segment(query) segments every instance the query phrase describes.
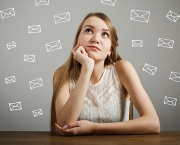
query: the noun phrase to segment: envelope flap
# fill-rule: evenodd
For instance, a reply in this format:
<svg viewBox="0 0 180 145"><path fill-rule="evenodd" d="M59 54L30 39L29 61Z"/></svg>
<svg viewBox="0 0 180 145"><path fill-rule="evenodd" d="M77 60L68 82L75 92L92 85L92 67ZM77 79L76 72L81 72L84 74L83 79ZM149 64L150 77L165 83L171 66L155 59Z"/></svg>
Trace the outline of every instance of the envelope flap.
<svg viewBox="0 0 180 145"><path fill-rule="evenodd" d="M175 98L165 96L166 103L167 102L172 102L174 103L178 100Z"/></svg>
<svg viewBox="0 0 180 145"><path fill-rule="evenodd" d="M157 68L151 65L147 64L145 64L146 67L151 70L156 70Z"/></svg>
<svg viewBox="0 0 180 145"><path fill-rule="evenodd" d="M56 15L58 18L63 19L67 19L67 18L69 14L68 11L67 13L63 13Z"/></svg>
<svg viewBox="0 0 180 145"><path fill-rule="evenodd" d="M180 73L176 72L171 72L172 76L173 74L175 78L180 78Z"/></svg>
<svg viewBox="0 0 180 145"><path fill-rule="evenodd" d="M174 17L178 17L179 15L174 12L170 11L171 16Z"/></svg>
<svg viewBox="0 0 180 145"><path fill-rule="evenodd" d="M34 26L30 26L29 29L34 30L38 30L40 27L40 25L32 25Z"/></svg>
<svg viewBox="0 0 180 145"><path fill-rule="evenodd" d="M7 77L6 80L9 81L13 81L14 79L13 75L12 77Z"/></svg>
<svg viewBox="0 0 180 145"><path fill-rule="evenodd" d="M147 14L149 14L149 12L148 11L138 10L133 10L133 14L134 12L135 16L142 17Z"/></svg>
<svg viewBox="0 0 180 145"><path fill-rule="evenodd" d="M52 42L51 42L45 45L52 47L60 46L60 41L54 41Z"/></svg>
<svg viewBox="0 0 180 145"><path fill-rule="evenodd" d="M174 43L173 42L173 40L166 39L162 38L158 39L164 44Z"/></svg>

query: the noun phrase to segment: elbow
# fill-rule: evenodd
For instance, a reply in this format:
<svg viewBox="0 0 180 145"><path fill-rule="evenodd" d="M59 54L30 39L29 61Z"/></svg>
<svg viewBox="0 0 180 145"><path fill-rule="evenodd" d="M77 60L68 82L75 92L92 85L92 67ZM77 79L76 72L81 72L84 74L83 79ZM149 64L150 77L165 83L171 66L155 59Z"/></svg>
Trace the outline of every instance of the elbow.
<svg viewBox="0 0 180 145"><path fill-rule="evenodd" d="M150 129L150 133L155 134L159 134L160 132L160 123L158 117L157 119L153 119L150 124L151 124L149 128Z"/></svg>

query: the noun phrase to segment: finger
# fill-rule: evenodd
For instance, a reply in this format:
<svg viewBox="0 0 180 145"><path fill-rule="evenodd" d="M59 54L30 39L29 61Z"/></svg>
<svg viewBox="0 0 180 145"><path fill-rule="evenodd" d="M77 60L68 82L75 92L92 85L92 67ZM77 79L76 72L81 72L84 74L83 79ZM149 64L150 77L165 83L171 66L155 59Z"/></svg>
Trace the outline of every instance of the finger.
<svg viewBox="0 0 180 145"><path fill-rule="evenodd" d="M79 127L78 122L76 121L74 122L70 122L72 123L67 124L67 129L74 128L75 127Z"/></svg>
<svg viewBox="0 0 180 145"><path fill-rule="evenodd" d="M62 134L63 133L67 135L77 135L78 134L77 129L78 128L80 127L73 127L75 128L65 129L67 130L62 130Z"/></svg>
<svg viewBox="0 0 180 145"><path fill-rule="evenodd" d="M80 45L80 43L77 43L75 47L74 48L75 52L77 50Z"/></svg>

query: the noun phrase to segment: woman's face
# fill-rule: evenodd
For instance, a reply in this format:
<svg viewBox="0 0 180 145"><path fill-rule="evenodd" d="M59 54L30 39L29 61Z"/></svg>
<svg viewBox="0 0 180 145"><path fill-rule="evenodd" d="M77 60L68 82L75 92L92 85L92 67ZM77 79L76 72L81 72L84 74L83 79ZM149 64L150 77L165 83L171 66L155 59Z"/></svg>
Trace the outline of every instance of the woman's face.
<svg viewBox="0 0 180 145"><path fill-rule="evenodd" d="M88 17L90 18L86 19L84 23L80 33L79 36L78 40L80 43L85 49L88 54L88 56L96 61L99 61L104 60L111 51L111 39L110 32L105 22L99 18L94 16L92 17Z"/></svg>

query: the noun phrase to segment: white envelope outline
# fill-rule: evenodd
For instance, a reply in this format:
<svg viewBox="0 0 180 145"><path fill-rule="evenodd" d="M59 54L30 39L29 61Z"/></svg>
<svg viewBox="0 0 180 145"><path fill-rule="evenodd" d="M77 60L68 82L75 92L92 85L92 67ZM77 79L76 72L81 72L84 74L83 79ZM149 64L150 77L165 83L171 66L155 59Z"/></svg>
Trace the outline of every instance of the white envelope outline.
<svg viewBox="0 0 180 145"><path fill-rule="evenodd" d="M34 117L41 115L43 115L42 109L37 109L39 110L33 110L32 112Z"/></svg>
<svg viewBox="0 0 180 145"><path fill-rule="evenodd" d="M164 100L164 104L171 105L172 106L176 106L177 99L172 97L165 96Z"/></svg>
<svg viewBox="0 0 180 145"><path fill-rule="evenodd" d="M180 15L179 15L174 12L170 10L169 10L168 14L166 16L167 18L174 22L176 22L180 16Z"/></svg>
<svg viewBox="0 0 180 145"><path fill-rule="evenodd" d="M41 26L39 25L31 25L33 26L28 26L28 32L31 33L40 33L41 31Z"/></svg>
<svg viewBox="0 0 180 145"><path fill-rule="evenodd" d="M43 83L42 78L39 78L31 81L29 81L30 89L38 88L39 87L43 86Z"/></svg>
<svg viewBox="0 0 180 145"><path fill-rule="evenodd" d="M9 50L16 47L16 45L15 41L13 41L7 44L6 45L8 50Z"/></svg>
<svg viewBox="0 0 180 145"><path fill-rule="evenodd" d="M143 40L132 40L132 47L143 47Z"/></svg>
<svg viewBox="0 0 180 145"><path fill-rule="evenodd" d="M101 0L101 3L113 6L115 6L115 4L116 0Z"/></svg>
<svg viewBox="0 0 180 145"><path fill-rule="evenodd" d="M180 82L180 73L179 72L175 72L171 71L171 73L169 79L175 81L176 82Z"/></svg>
<svg viewBox="0 0 180 145"><path fill-rule="evenodd" d="M49 5L49 0L35 0L35 2L36 6Z"/></svg>
<svg viewBox="0 0 180 145"><path fill-rule="evenodd" d="M139 10L131 10L131 14L130 19L131 20L142 22L144 22L148 23L149 22L150 12L149 11Z"/></svg>
<svg viewBox="0 0 180 145"><path fill-rule="evenodd" d="M143 68L143 72L144 71L150 74L150 75L154 75L157 70L157 67L155 67L149 64L145 63L145 64Z"/></svg>
<svg viewBox="0 0 180 145"><path fill-rule="evenodd" d="M18 110L22 110L21 102L15 102L13 103L9 103L10 112L11 111Z"/></svg>
<svg viewBox="0 0 180 145"><path fill-rule="evenodd" d="M61 49L62 48L60 40L56 40L58 41L54 41L46 44L45 45L47 49L47 52L53 51L59 49Z"/></svg>
<svg viewBox="0 0 180 145"><path fill-rule="evenodd" d="M33 55L25 54L24 57L24 61L31 62L35 62L35 55Z"/></svg>
<svg viewBox="0 0 180 145"><path fill-rule="evenodd" d="M0 11L1 15L1 17L2 19L10 17L15 16L15 13L14 8L10 8Z"/></svg>
<svg viewBox="0 0 180 145"><path fill-rule="evenodd" d="M174 44L174 40L167 39L163 38L159 38L158 41L158 46L169 48L171 48L172 49Z"/></svg>
<svg viewBox="0 0 180 145"><path fill-rule="evenodd" d="M66 13L62 13L60 14L54 15L55 24L61 23L64 22L70 21L70 12L64 12Z"/></svg>
<svg viewBox="0 0 180 145"><path fill-rule="evenodd" d="M16 82L16 80L15 76L11 76L6 78L5 79L5 83L7 84Z"/></svg>

